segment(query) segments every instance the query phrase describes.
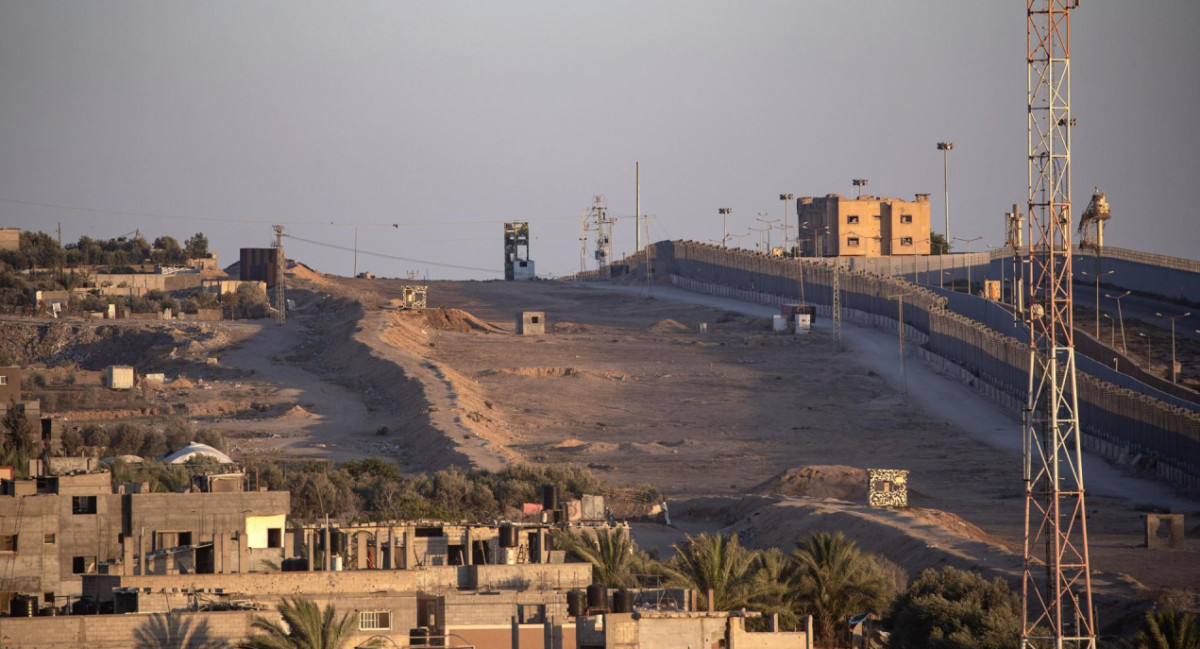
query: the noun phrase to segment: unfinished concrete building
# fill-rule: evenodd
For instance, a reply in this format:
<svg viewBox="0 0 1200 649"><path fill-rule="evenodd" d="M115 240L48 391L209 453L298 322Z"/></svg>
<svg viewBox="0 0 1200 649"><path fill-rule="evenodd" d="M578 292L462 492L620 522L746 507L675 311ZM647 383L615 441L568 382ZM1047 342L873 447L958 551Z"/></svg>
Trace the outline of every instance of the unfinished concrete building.
<svg viewBox="0 0 1200 649"><path fill-rule="evenodd" d="M180 493L145 493L143 484L130 484L114 489L109 472L94 472L0 481L0 547L9 549L0 551L0 605L6 608L15 594L36 595L40 607L65 604L81 594L84 574L174 574L216 572L244 572L261 569L263 560L277 563L283 559L283 533L291 496L286 492L243 492L239 474L236 491Z"/></svg>
<svg viewBox="0 0 1200 649"><path fill-rule="evenodd" d="M540 335L545 334L546 329L545 318L545 313L540 311L525 311L517 314L517 329L516 333L519 335Z"/></svg>
<svg viewBox="0 0 1200 649"><path fill-rule="evenodd" d="M23 376L23 372L21 368L17 366L4 366L0 368L0 410L4 410L13 404L21 402L21 384Z"/></svg>
<svg viewBox="0 0 1200 649"><path fill-rule="evenodd" d="M858 198L848 198L833 193L823 197L802 197L797 200L797 212L800 230L799 237L801 254L805 256L861 256L868 257L930 255L930 207L928 194L916 194L914 201L865 195Z"/></svg>

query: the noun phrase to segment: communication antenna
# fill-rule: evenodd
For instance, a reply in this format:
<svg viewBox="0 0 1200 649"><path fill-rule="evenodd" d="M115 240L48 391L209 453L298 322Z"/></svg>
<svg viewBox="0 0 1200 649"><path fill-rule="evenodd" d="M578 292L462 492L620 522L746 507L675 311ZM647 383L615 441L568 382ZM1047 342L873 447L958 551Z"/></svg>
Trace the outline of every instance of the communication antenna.
<svg viewBox="0 0 1200 649"><path fill-rule="evenodd" d="M596 261L598 270L602 274L612 259L613 239L613 229L616 219L607 216L607 203L604 195L595 195L592 207L584 211L583 218L583 230L581 238L581 272L585 270L586 251L589 232L594 232L595 248L593 256Z"/></svg>
<svg viewBox="0 0 1200 649"><path fill-rule="evenodd" d="M1030 369L1027 407L1024 414L1023 456L1026 497L1022 599L1021 647L1096 648L1096 638L1091 586L1073 338L1073 314L1070 145L1071 137L1069 18L1078 0L1027 0L1028 167L1029 289Z"/></svg>
<svg viewBox="0 0 1200 649"><path fill-rule="evenodd" d="M276 325L283 325L286 321L286 303L284 283L285 265L285 255L282 240L284 233L284 225L272 225L276 237L271 246L276 250L276 274L274 290L275 314Z"/></svg>

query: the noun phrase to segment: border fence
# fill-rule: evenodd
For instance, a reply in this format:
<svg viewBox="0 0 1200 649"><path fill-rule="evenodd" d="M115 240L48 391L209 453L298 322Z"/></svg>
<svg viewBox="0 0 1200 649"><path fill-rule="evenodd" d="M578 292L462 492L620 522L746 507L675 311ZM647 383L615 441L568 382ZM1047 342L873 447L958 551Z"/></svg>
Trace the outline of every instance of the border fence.
<svg viewBox="0 0 1200 649"><path fill-rule="evenodd" d="M917 353L926 360L941 367L1019 416L1027 404L1030 352L1029 340L1007 335L949 309L947 297L897 278L847 268L836 260L780 258L686 241L665 241L649 245L650 273L657 277L669 276L680 287L761 303L808 302L827 315L833 302L833 275L838 272L843 316L848 320L895 329L902 297L904 325L911 340L922 347ZM1114 460L1123 460L1154 469L1160 477L1185 488L1200 488L1200 414L1080 371L1077 382L1080 419L1087 447ZM640 255L627 259L620 268L636 275L646 276L646 259ZM597 278L597 273L585 273L577 279ZM1013 328L1016 337L1026 329L1022 326Z"/></svg>

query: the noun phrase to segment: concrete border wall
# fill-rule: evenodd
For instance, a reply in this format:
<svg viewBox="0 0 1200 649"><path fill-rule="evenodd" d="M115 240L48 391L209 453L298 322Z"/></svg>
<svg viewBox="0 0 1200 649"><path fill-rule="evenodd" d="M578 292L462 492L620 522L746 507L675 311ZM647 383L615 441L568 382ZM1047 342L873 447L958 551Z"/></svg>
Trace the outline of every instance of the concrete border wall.
<svg viewBox="0 0 1200 649"><path fill-rule="evenodd" d="M924 335L924 356L935 356L967 372L971 385L1019 416L1027 400L1030 357L1029 343L1001 333L948 309L946 297L896 278L838 269L844 318L894 330L899 296L904 298L904 324L911 329L915 341ZM1200 488L1200 415L1083 373L1078 380L1079 415L1086 445L1115 459L1140 455L1156 464L1159 474L1184 487ZM818 313L829 316L835 267L821 260L778 258L691 242L676 241L651 244L653 274L674 276L673 281L681 287L769 305L795 301L802 293L805 301L818 305ZM644 275L646 270L643 255L626 260L632 273Z"/></svg>

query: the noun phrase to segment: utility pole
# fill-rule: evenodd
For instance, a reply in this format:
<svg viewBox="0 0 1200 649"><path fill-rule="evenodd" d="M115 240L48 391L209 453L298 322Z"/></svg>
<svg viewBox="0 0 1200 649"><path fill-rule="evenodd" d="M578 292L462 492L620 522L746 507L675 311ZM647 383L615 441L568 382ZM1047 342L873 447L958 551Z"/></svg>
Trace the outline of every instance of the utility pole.
<svg viewBox="0 0 1200 649"><path fill-rule="evenodd" d="M786 254L790 254L793 248L789 246L789 239L788 235L789 231L788 218L787 212L789 202L794 199L793 193L782 193L778 196L783 204L783 247ZM798 221L797 232L797 239L799 236L799 223Z"/></svg>
<svg viewBox="0 0 1200 649"><path fill-rule="evenodd" d="M831 310L832 332L832 341L835 351L841 351L841 299L840 278L841 270L840 265L835 264L832 269L832 306Z"/></svg>
<svg viewBox="0 0 1200 649"><path fill-rule="evenodd" d="M641 250L642 243L641 240L641 226L640 203L640 162L635 162L635 249L635 253Z"/></svg>
<svg viewBox="0 0 1200 649"><path fill-rule="evenodd" d="M286 321L286 301L284 283L284 277L286 265L284 248L282 242L284 231L284 225L274 225L275 239L272 246L276 251L276 274L274 290L275 306L275 320L277 325L283 325Z"/></svg>
<svg viewBox="0 0 1200 649"><path fill-rule="evenodd" d="M718 211L721 216L722 214L723 226L722 248L727 248L728 235L727 220L728 215L732 212L732 208L722 207Z"/></svg>
<svg viewBox="0 0 1200 649"><path fill-rule="evenodd" d="M1025 493L1025 530L1023 546L1021 648L1050 647L1057 649L1095 649L1096 643L1082 463L1082 437L1078 409L1073 320L1073 288L1071 226L1071 135L1069 15L1079 0L1027 0L1027 93L1029 276L1027 323L1030 331L1028 399L1023 418L1023 466Z"/></svg>

